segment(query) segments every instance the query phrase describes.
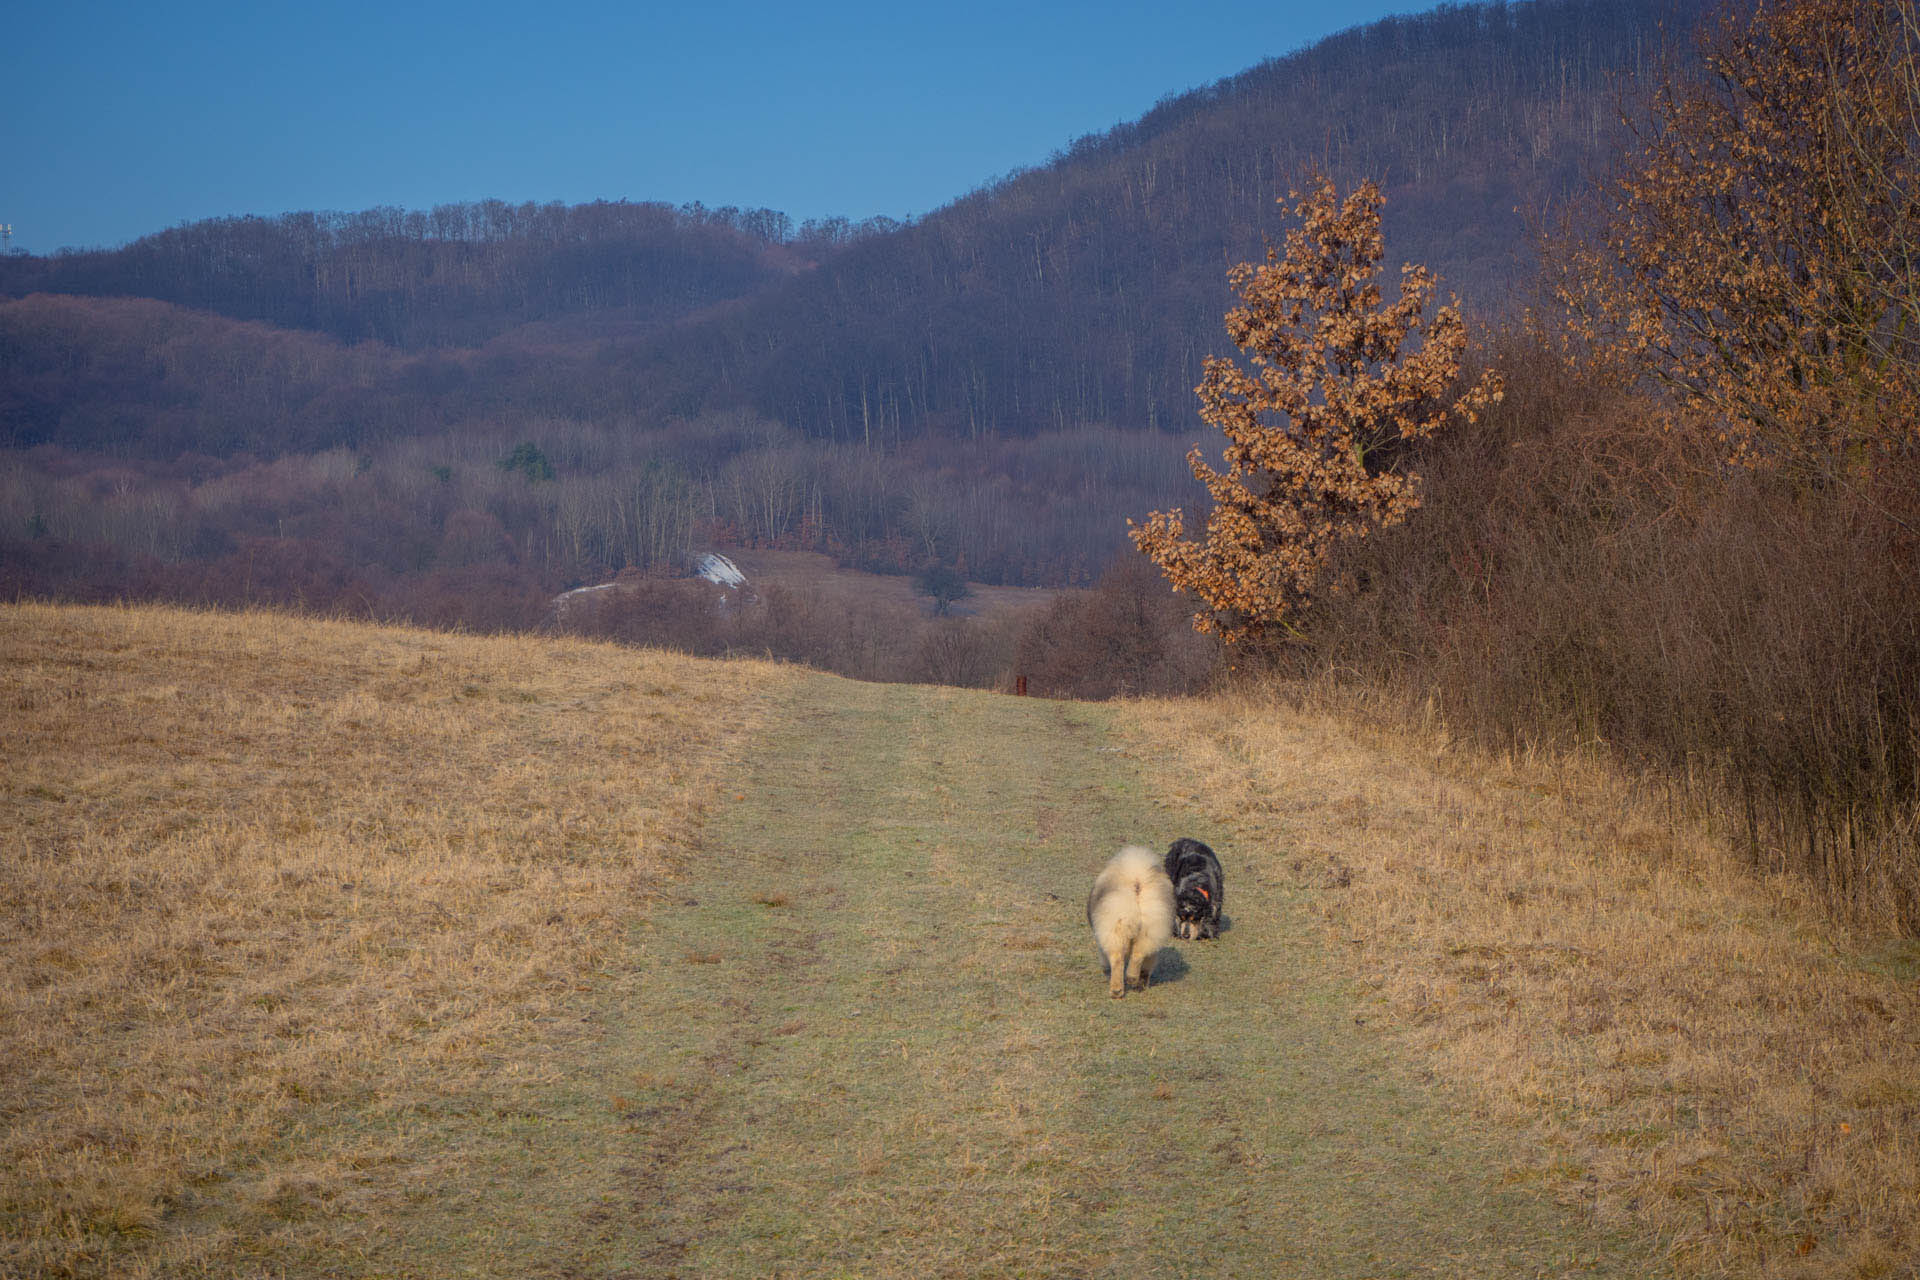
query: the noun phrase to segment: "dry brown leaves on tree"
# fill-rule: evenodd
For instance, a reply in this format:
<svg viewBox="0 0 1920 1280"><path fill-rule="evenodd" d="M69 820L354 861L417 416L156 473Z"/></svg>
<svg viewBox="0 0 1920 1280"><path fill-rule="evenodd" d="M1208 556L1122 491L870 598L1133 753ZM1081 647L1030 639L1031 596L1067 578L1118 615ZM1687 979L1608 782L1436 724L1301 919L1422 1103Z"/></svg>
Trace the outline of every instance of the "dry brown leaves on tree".
<svg viewBox="0 0 1920 1280"><path fill-rule="evenodd" d="M1682 406L1719 437L1724 458L1743 465L1780 466L1817 481L1856 472L1887 448L1914 448L1914 406L1920 403L1920 187L1920 27L1912 0L1805 0L1727 15L1703 44L1698 71L1669 78L1641 120L1628 119L1634 150L1545 255L1582 335L1676 390Z"/></svg>
<svg viewBox="0 0 1920 1280"><path fill-rule="evenodd" d="M1154 512L1129 535L1174 584L1205 604L1194 625L1233 643L1286 627L1324 587L1331 552L1344 541L1402 521L1418 504L1419 476L1402 468L1407 444L1428 436L1456 415L1470 418L1501 395L1491 373L1458 397L1447 396L1459 375L1468 336L1456 302L1424 316L1437 284L1425 267L1404 266L1398 301L1385 305L1377 277L1384 250L1380 226L1382 193L1369 181L1341 201L1330 178L1319 177L1305 196L1291 192L1301 225L1288 233L1284 254L1270 246L1265 264L1239 263L1228 276L1242 303L1225 315L1226 330L1252 367L1209 356L1200 388L1203 418L1227 435L1224 472L1209 466L1196 446L1188 462L1214 501L1203 542L1188 541L1183 511Z"/></svg>

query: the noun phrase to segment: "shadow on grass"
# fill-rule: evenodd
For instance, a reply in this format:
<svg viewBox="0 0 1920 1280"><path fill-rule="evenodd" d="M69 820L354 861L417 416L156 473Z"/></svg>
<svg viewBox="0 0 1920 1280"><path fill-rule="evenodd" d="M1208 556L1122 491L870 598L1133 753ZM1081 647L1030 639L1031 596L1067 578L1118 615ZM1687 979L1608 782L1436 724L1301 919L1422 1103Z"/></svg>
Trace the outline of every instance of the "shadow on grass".
<svg viewBox="0 0 1920 1280"><path fill-rule="evenodd" d="M1190 970L1190 966L1184 956L1170 947L1161 949L1156 955L1150 974L1150 985L1155 986L1184 979Z"/></svg>

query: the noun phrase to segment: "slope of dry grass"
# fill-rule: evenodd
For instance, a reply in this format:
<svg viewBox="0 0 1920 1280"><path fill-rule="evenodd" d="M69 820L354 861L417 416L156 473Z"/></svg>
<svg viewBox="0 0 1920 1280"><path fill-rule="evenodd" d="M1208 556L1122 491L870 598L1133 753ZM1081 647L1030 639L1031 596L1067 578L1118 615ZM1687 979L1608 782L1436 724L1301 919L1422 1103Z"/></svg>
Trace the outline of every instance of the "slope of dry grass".
<svg viewBox="0 0 1920 1280"><path fill-rule="evenodd" d="M36 1274L233 1274L351 1257L373 1231L401 1229L428 1203L444 1214L491 1179L504 1189L483 1215L503 1224L590 1199L604 1170L573 1168L548 1129L585 1118L568 1111L598 1003L628 979L631 921L677 857L790 673L766 664L709 662L586 643L456 636L274 616L25 606L0 609L0 1042L0 1271Z"/></svg>
<svg viewBox="0 0 1920 1280"><path fill-rule="evenodd" d="M1477 1274L1648 1274L1632 1238L1650 1227L1699 1275L1912 1276L1920 1225L1920 952L1837 933L1788 883L1761 882L1596 770L1490 760L1251 695L1101 708L896 686L549 639L484 639L258 615L14 606L0 619L0 1275L753 1274L840 1258L854 1274L987 1274L1059 1266L1144 1275L1207 1243L1210 1273L1447 1274L1471 1254ZM1149 999L1108 1002L1078 913L1080 888L1114 842L1200 833L1227 857L1235 926L1221 942L1182 950ZM1230 1245L1167 1207L1169 1178L1238 1220ZM1633 1230L1593 1232L1540 1202L1548 1194ZM1372 993L1356 1012L1343 971ZM1420 1087L1422 1067L1461 1089Z"/></svg>
<svg viewBox="0 0 1920 1280"><path fill-rule="evenodd" d="M1840 932L1794 881L1759 879L1711 841L1597 767L1481 758L1450 747L1439 733L1354 729L1355 717L1299 709L1271 690L1182 702L1136 702L1125 715L1136 754L1151 760L1170 801L1196 805L1236 833L1232 856L1283 873L1316 894L1328 942L1341 949L1404 1041L1501 1121L1534 1131L1538 1158L1516 1164L1506 1176L1660 1232L1682 1267L1702 1275L1879 1278L1920 1274L1920 948Z"/></svg>

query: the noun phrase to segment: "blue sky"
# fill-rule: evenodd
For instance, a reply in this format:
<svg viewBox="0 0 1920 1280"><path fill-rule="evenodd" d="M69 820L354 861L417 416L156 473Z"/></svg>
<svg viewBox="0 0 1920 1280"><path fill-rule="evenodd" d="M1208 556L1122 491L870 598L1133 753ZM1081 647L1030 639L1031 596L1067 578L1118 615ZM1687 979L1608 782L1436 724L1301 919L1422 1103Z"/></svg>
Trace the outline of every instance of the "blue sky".
<svg viewBox="0 0 1920 1280"><path fill-rule="evenodd" d="M21 0L0 21L0 222L14 226L13 247L46 253L64 246L111 246L184 221L229 214L408 206L487 198L575 202L604 198L771 207L804 218L920 215L1013 168L1039 163L1076 137L1139 116L1159 100L1388 13L1424 11L1432 3L1061 3L987 3L938 9L907 3L781 4L420 3L232 4Z"/></svg>

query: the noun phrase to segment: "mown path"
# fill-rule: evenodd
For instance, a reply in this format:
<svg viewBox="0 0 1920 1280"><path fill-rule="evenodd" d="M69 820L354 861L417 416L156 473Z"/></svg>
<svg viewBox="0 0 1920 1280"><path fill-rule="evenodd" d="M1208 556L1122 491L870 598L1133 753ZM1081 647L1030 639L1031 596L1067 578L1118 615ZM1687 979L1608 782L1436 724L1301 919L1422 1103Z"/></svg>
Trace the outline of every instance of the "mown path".
<svg viewBox="0 0 1920 1280"><path fill-rule="evenodd" d="M1223 847L1232 928L1216 943L1175 943L1149 992L1111 1001L1083 919L1084 894L1098 865L1121 843L1214 833L1149 801L1130 761L1113 752L1098 707L810 676L707 830L704 859L644 929L645 981L606 1048L631 1122L621 1190L582 1228L595 1273L636 1276L1199 1276L1298 1277L1651 1275L1654 1262L1566 1211L1498 1186L1502 1145L1393 1058L1391 1042L1355 1022L1351 991L1327 961L1293 891L1260 870L1286 851Z"/></svg>

